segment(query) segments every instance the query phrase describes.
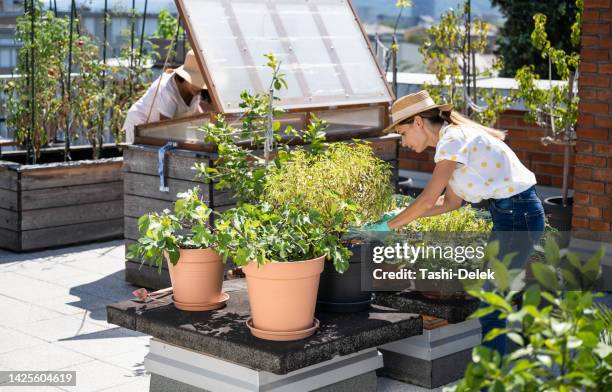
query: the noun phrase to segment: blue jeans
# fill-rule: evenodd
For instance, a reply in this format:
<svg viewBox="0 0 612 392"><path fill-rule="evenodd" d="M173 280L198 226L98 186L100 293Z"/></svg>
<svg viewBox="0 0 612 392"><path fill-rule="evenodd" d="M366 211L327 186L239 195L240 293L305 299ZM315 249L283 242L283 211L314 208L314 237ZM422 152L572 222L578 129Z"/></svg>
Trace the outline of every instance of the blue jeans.
<svg viewBox="0 0 612 392"><path fill-rule="evenodd" d="M536 193L535 185L525 191L509 198L489 200L489 210L492 216L493 226L489 241L499 240L500 248L498 259L502 260L507 253L518 252L510 264L510 268L524 268L533 250L533 245L540 240L544 232L545 216L542 204ZM500 312L494 312L480 319L483 337L494 328L506 328L506 320L498 318ZM503 356L507 352L506 335L501 335L490 341L483 343L484 346L497 351Z"/></svg>

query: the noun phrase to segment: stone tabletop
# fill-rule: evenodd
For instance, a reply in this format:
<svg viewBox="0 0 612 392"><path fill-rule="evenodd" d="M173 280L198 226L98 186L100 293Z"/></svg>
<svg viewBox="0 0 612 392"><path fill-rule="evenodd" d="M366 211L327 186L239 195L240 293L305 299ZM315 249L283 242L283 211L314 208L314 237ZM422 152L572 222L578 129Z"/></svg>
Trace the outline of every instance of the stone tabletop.
<svg viewBox="0 0 612 392"><path fill-rule="evenodd" d="M437 317L448 321L449 324L458 323L466 320L468 316L478 309L479 303L477 299L469 297L465 297L442 299L434 299L426 297L418 292L405 291L396 293L388 292L376 292L373 303L383 306L394 308L402 311Z"/></svg>
<svg viewBox="0 0 612 392"><path fill-rule="evenodd" d="M171 295L147 303L137 300L130 300L106 306L108 322L133 330L145 333L174 345L193 350L254 369L266 371L276 374L283 374L329 360L338 355L346 355L408 337L422 334L422 318L418 315L375 304L367 311L351 313L329 313L319 312L315 315L320 321L320 329L312 337L292 342L275 342L262 340L252 336L246 325L249 314L248 296L244 284L234 281L224 283L224 291L229 292L230 298L225 308L208 312L183 312L173 306Z"/></svg>

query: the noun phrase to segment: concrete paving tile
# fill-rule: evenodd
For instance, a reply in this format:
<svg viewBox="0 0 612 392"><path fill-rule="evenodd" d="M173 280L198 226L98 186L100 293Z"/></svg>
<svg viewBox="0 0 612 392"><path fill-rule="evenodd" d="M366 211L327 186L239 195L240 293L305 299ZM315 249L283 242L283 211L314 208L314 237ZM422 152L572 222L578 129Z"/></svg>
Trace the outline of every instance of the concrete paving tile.
<svg viewBox="0 0 612 392"><path fill-rule="evenodd" d="M44 340L27 335L13 329L5 327L0 327L0 355L12 351L22 349L39 345L45 342Z"/></svg>
<svg viewBox="0 0 612 392"><path fill-rule="evenodd" d="M5 295L0 294L0 325L17 329L18 326L44 320L60 317L62 314L52 310L4 296Z"/></svg>
<svg viewBox="0 0 612 392"><path fill-rule="evenodd" d="M121 392L148 392L149 390L150 379L150 375L141 375L143 376L135 377L137 381L134 381L107 389L102 390L104 391Z"/></svg>
<svg viewBox="0 0 612 392"><path fill-rule="evenodd" d="M34 279L12 272L4 273L2 284L0 284L0 294L19 300L26 302L37 302L38 300L50 298L59 297L68 294L69 290L68 288L59 286L49 283Z"/></svg>
<svg viewBox="0 0 612 392"><path fill-rule="evenodd" d="M32 323L21 326L20 329L25 334L43 339L49 342L54 342L63 339L67 339L82 335L100 331L106 329L103 326L89 322L84 319L74 316L62 316L57 318Z"/></svg>
<svg viewBox="0 0 612 392"><path fill-rule="evenodd" d="M76 285L86 284L97 280L101 278L101 274L82 270L60 264L51 264L47 263L41 265L37 268L17 269L10 270L11 272L33 279L39 280L56 285L70 288Z"/></svg>
<svg viewBox="0 0 612 392"><path fill-rule="evenodd" d="M125 269L125 262L124 258L118 258L110 256L104 256L94 252L89 252L84 254L76 260L66 263L66 265L74 268L78 268L86 271L103 273L106 274L111 274L115 272L122 271Z"/></svg>
<svg viewBox="0 0 612 392"><path fill-rule="evenodd" d="M62 387L63 390L67 391L90 392L107 389L114 390L121 385L135 382L138 379L128 371L124 369L96 360L90 362L84 363L74 366L67 367L61 370L67 370L76 371L77 379L77 387Z"/></svg>
<svg viewBox="0 0 612 392"><path fill-rule="evenodd" d="M91 294L80 292L82 293L71 293L61 297L47 299L37 302L37 305L43 308L66 315L75 315L80 317L87 312L98 312L102 309L104 314L102 319L106 321L105 308L109 301L108 299L99 297Z"/></svg>
<svg viewBox="0 0 612 392"><path fill-rule="evenodd" d="M114 357L118 355L133 352L142 352L142 349L148 347L148 340L144 334L118 327L115 328L84 334L71 338L61 340L57 342L59 346L84 354L97 359L106 359L106 362L114 364Z"/></svg>
<svg viewBox="0 0 612 392"><path fill-rule="evenodd" d="M131 338L131 340L137 340L141 341L141 345L138 347L134 347L131 351L116 355L103 357L100 360L131 371L133 375L141 375L145 374L144 357L148 354L149 348L149 337L142 339L137 339Z"/></svg>
<svg viewBox="0 0 612 392"><path fill-rule="evenodd" d="M54 344L44 342L39 345L9 352L0 355L0 368L6 365L9 369L22 370L36 370L40 371L47 370L56 370L70 366L75 366L92 360L92 358L82 354L74 352Z"/></svg>
<svg viewBox="0 0 612 392"><path fill-rule="evenodd" d="M118 240L105 243L104 242L104 246L99 248L95 249L95 252L103 256L110 257L118 259L124 259L125 255L125 240Z"/></svg>

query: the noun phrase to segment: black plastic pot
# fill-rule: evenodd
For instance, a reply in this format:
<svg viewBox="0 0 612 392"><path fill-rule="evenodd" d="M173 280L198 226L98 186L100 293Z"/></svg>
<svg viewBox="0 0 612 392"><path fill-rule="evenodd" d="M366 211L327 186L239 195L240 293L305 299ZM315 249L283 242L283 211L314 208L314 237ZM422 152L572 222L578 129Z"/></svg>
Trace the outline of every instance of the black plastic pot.
<svg viewBox="0 0 612 392"><path fill-rule="evenodd" d="M543 204L547 218L549 224L560 232L558 240L558 244L560 248L568 248L570 241L570 234L572 223L572 217L573 197L567 197L567 206L563 207L561 195L555 197L550 197L545 199Z"/></svg>
<svg viewBox="0 0 612 392"><path fill-rule="evenodd" d="M352 312L361 311L369 308L371 303L371 291L361 291L361 245L352 245L348 248L354 253L350 260L348 270L342 274L338 273L331 262L326 262L323 273L321 274L317 300L317 310L336 312Z"/></svg>

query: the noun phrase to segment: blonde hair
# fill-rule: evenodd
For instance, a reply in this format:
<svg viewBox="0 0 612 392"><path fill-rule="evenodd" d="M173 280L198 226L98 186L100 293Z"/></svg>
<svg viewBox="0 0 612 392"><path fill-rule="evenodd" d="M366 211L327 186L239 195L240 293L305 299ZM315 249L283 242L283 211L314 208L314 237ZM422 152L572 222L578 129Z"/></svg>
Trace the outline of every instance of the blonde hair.
<svg viewBox="0 0 612 392"><path fill-rule="evenodd" d="M461 125L478 129L500 140L504 140L506 136L506 132L482 125L466 117L460 113L454 110L446 111L442 111L438 108L435 108L416 114L401 123L412 123L417 115L428 120L430 122L436 124L442 124L446 122L453 125Z"/></svg>

